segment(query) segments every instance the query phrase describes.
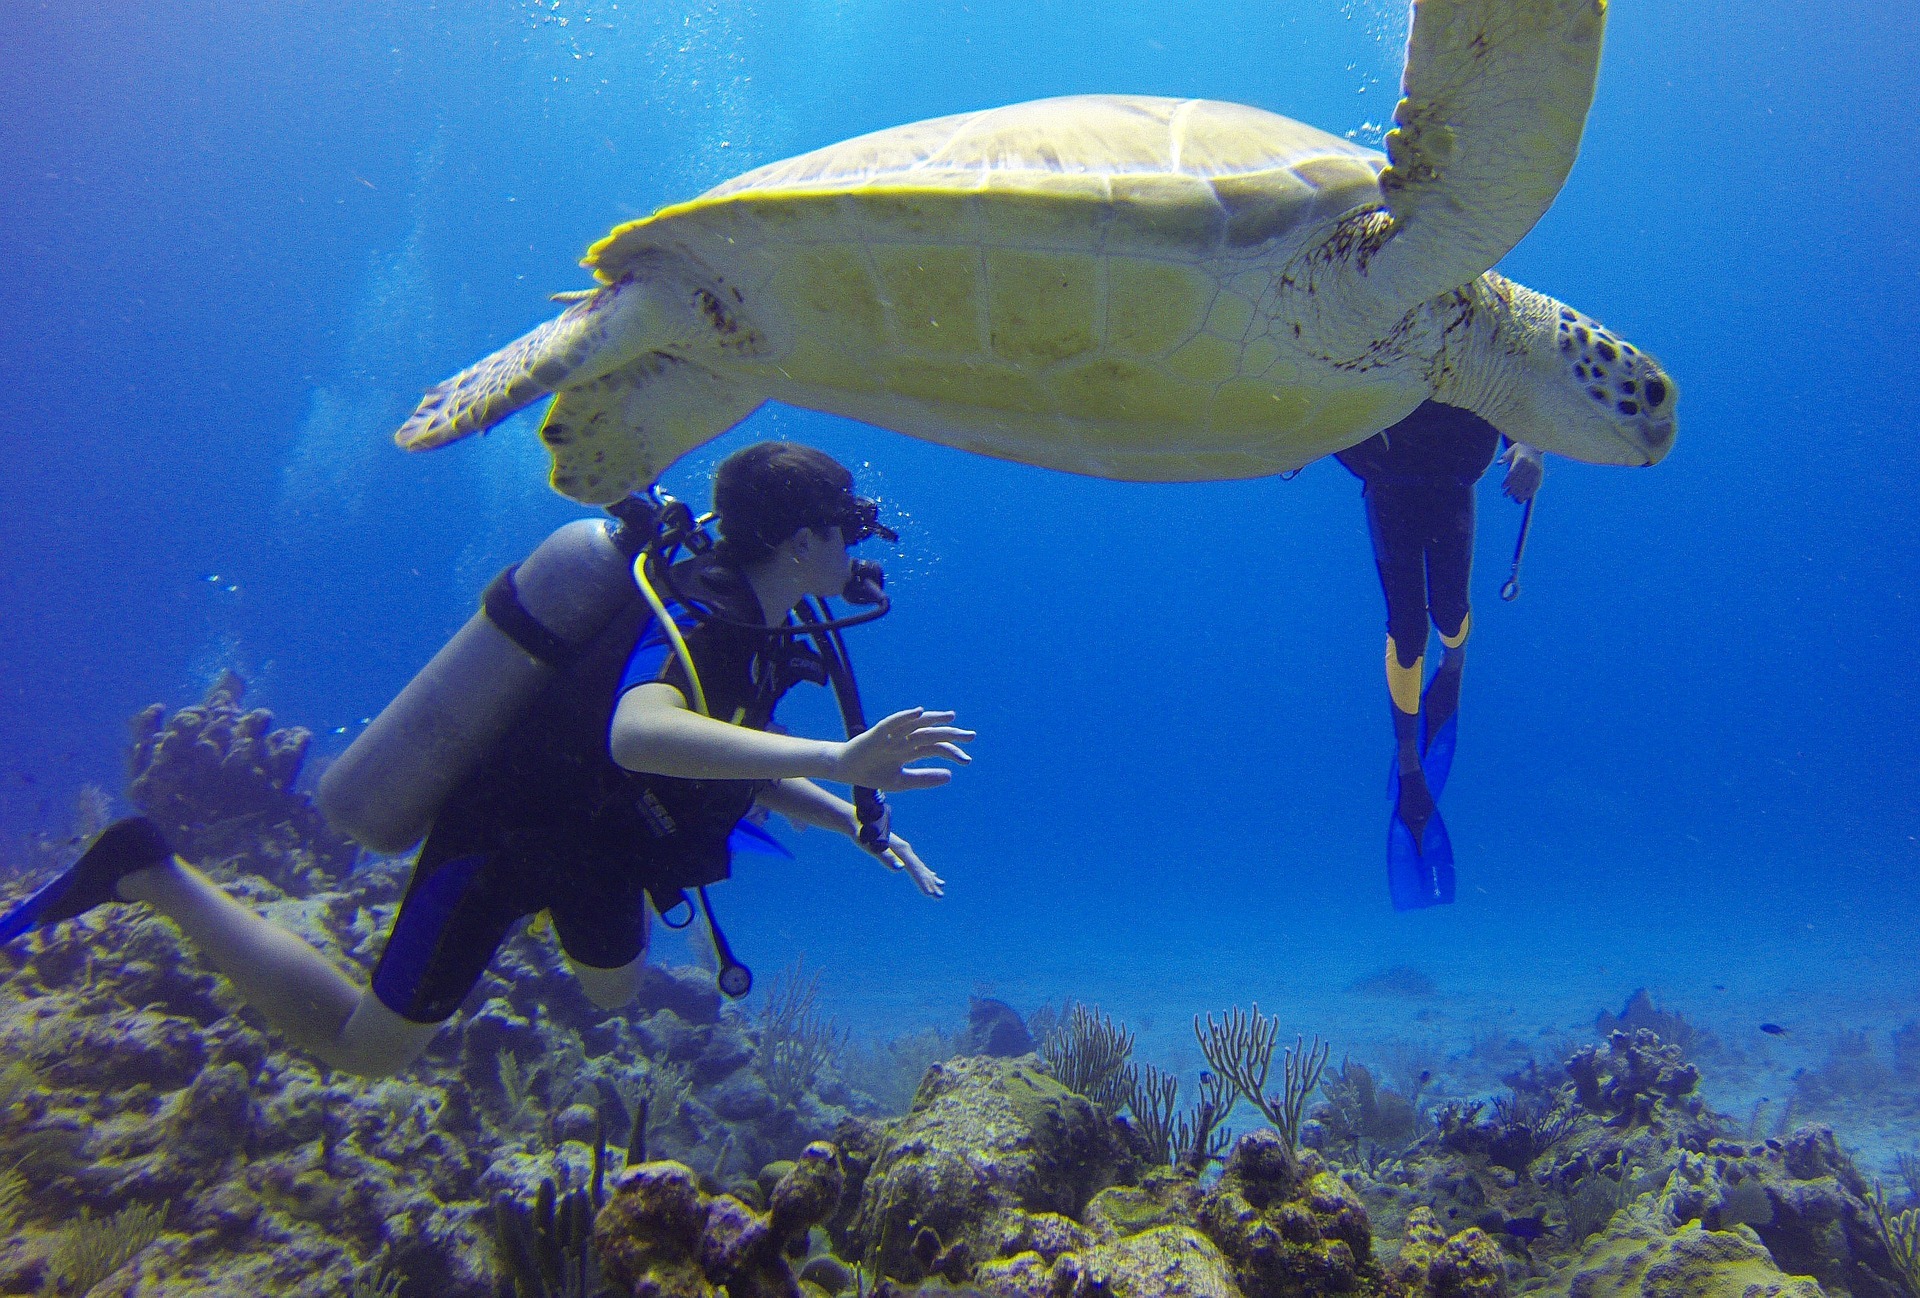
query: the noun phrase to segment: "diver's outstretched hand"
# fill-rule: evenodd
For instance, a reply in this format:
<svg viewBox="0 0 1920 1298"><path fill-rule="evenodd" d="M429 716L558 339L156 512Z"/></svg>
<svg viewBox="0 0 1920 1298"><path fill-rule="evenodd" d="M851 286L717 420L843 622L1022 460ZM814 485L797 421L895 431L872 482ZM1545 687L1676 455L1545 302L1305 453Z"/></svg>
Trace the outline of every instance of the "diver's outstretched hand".
<svg viewBox="0 0 1920 1298"><path fill-rule="evenodd" d="M1544 475L1543 455L1538 450L1526 444L1514 442L1500 458L1508 469L1502 488L1504 494L1519 503L1526 503L1534 497L1542 483Z"/></svg>
<svg viewBox="0 0 1920 1298"><path fill-rule="evenodd" d="M892 834L886 849L873 854L891 869L907 872L917 888L930 899L944 896L944 880L927 867L908 842L897 834Z"/></svg>
<svg viewBox="0 0 1920 1298"><path fill-rule="evenodd" d="M913 767L911 763L937 758L965 765L972 760L960 745L975 739L975 732L951 726L956 713L915 708L892 714L859 735L842 743L832 778L854 786L894 792L938 787L952 780L952 770L935 767Z"/></svg>

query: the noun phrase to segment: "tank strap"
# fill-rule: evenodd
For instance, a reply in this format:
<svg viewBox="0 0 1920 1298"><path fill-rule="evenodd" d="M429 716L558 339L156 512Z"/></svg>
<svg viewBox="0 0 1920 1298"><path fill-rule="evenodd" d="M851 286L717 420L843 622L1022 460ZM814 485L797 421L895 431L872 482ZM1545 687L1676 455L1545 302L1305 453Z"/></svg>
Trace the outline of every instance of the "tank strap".
<svg viewBox="0 0 1920 1298"><path fill-rule="evenodd" d="M503 570L487 587L483 596L482 606L489 620L531 657L558 670L565 670L578 658L579 650L540 623L521 601L513 578L519 565L515 564Z"/></svg>

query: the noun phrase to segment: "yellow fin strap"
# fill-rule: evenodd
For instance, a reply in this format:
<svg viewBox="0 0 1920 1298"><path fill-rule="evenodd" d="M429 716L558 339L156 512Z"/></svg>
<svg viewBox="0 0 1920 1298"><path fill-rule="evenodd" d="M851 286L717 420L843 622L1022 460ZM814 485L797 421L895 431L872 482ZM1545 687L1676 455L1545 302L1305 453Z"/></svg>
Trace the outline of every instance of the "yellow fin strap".
<svg viewBox="0 0 1920 1298"><path fill-rule="evenodd" d="M647 555L643 553L635 559L633 569L634 578L685 671L693 691L696 709L703 716L711 716L700 678L680 630L669 614L645 573Z"/></svg>
<svg viewBox="0 0 1920 1298"><path fill-rule="evenodd" d="M1456 649L1462 646L1468 638L1471 628L1471 612L1465 614L1456 635L1450 636L1443 632L1439 632L1442 643L1449 649Z"/></svg>
<svg viewBox="0 0 1920 1298"><path fill-rule="evenodd" d="M1403 667L1399 662L1393 638L1389 634L1386 644L1386 671L1390 692L1395 708L1405 714L1418 714L1424 673L1424 655L1416 659L1412 665Z"/></svg>

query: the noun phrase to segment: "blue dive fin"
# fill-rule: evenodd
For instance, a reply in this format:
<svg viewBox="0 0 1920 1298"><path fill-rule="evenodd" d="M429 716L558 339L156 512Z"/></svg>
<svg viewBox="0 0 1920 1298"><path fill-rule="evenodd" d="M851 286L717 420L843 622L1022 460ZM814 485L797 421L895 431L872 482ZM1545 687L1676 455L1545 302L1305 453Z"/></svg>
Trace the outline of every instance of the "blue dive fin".
<svg viewBox="0 0 1920 1298"><path fill-rule="evenodd" d="M1421 769L1425 776L1431 795L1437 802L1447 782L1457 745L1458 727L1458 712L1430 735L1425 732L1424 717L1423 722Z"/></svg>
<svg viewBox="0 0 1920 1298"><path fill-rule="evenodd" d="M1451 842L1437 809L1426 825L1421 844L1416 848L1411 830L1400 817L1397 798L1389 822L1388 863L1390 897L1395 910L1401 911L1454 903L1455 897L1455 870Z"/></svg>
<svg viewBox="0 0 1920 1298"><path fill-rule="evenodd" d="M733 851L744 851L781 856L793 860L793 854L782 842L766 829L750 820L741 819L729 835L728 844Z"/></svg>

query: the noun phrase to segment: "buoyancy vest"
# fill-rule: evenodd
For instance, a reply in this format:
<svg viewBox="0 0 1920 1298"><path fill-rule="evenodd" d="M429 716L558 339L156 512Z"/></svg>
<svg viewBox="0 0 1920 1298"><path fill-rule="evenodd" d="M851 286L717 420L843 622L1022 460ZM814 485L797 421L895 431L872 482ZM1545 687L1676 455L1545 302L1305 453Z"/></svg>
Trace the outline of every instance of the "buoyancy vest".
<svg viewBox="0 0 1920 1298"><path fill-rule="evenodd" d="M509 833L546 835L589 844L596 856L613 849L632 852L632 868L645 872L644 886L663 913L681 900L681 892L723 880L730 872L729 835L751 808L765 781L680 778L626 771L611 760L609 727L623 687L658 679L688 693L683 667L669 651L650 611L636 590L602 631L580 647L490 758L456 792L448 807L485 816ZM700 674L713 717L764 731L785 691L797 679L787 660L803 650L784 634L755 632L761 614L751 589L739 574L704 555L674 565L673 584L696 608L668 604ZM629 663L658 665L638 680L630 679Z"/></svg>

